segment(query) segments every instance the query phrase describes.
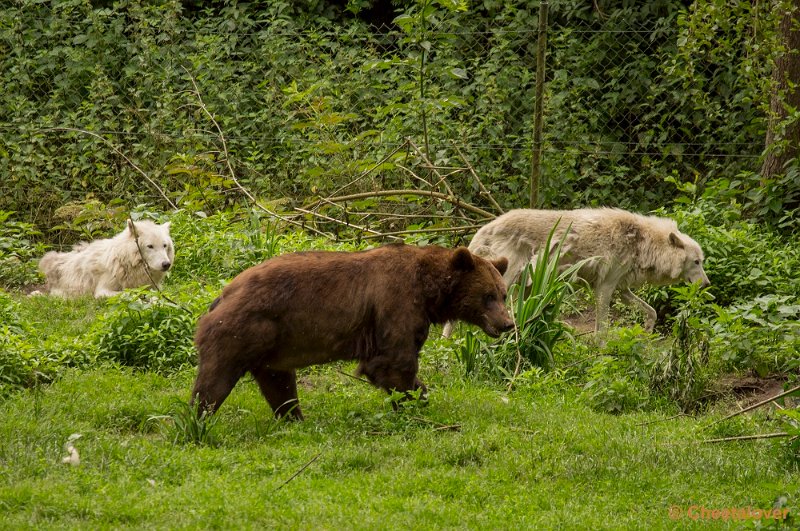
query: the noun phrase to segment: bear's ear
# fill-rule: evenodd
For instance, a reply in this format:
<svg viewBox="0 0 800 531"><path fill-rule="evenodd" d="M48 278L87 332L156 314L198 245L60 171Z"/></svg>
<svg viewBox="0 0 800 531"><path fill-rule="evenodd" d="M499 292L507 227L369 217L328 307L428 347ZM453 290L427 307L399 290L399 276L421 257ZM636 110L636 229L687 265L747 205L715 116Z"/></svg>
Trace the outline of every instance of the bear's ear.
<svg viewBox="0 0 800 531"><path fill-rule="evenodd" d="M507 270L508 266L508 258L502 257L491 261L492 265L496 268L501 275L504 275Z"/></svg>
<svg viewBox="0 0 800 531"><path fill-rule="evenodd" d="M452 269L459 271L470 271L474 269L475 265L473 257L470 251L464 247L460 247L455 250L451 260Z"/></svg>
<svg viewBox="0 0 800 531"><path fill-rule="evenodd" d="M685 247L683 242L679 236L676 233L672 232L669 236L669 241L672 246L683 249Z"/></svg>

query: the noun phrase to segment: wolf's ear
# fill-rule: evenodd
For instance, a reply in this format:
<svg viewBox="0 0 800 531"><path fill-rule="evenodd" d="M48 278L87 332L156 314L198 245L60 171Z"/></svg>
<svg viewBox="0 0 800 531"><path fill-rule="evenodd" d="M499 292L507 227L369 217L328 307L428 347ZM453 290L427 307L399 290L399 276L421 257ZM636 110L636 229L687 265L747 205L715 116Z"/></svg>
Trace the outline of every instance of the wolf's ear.
<svg viewBox="0 0 800 531"><path fill-rule="evenodd" d="M508 258L502 257L491 261L492 265L496 268L501 275L504 275L507 270L508 266Z"/></svg>
<svg viewBox="0 0 800 531"><path fill-rule="evenodd" d="M169 230L171 226L171 222L169 221L166 222L162 224L163 225L161 226L167 230Z"/></svg>
<svg viewBox="0 0 800 531"><path fill-rule="evenodd" d="M136 236L136 228L134 223L129 217L126 221L127 227L127 229L131 235L132 236Z"/></svg>
<svg viewBox="0 0 800 531"><path fill-rule="evenodd" d="M669 241L672 246L683 249L685 247L683 242L679 236L676 233L672 232L669 236Z"/></svg>
<svg viewBox="0 0 800 531"><path fill-rule="evenodd" d="M474 269L475 265L473 257L470 251L464 247L458 247L455 251L451 260L451 265L454 270L461 271L470 271Z"/></svg>

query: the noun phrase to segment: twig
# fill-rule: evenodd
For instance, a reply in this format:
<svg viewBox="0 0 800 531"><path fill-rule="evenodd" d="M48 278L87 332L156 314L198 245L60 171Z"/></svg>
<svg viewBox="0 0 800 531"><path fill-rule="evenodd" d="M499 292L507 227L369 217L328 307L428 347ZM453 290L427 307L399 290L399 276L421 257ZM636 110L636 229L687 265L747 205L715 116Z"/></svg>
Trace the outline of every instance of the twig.
<svg viewBox="0 0 800 531"><path fill-rule="evenodd" d="M455 142L453 142L453 146L456 150L459 155L466 165L471 174L477 183L482 193L497 210L503 215L504 211L500 205L496 201L488 190L483 184L473 167L460 150Z"/></svg>
<svg viewBox="0 0 800 531"><path fill-rule="evenodd" d="M666 422L680 417L691 416L685 413L679 413L679 414L663 419L659 419L651 421L635 424L634 427L638 427L645 426L662 422Z"/></svg>
<svg viewBox="0 0 800 531"><path fill-rule="evenodd" d="M796 386L796 387L772 397L752 405L731 414L721 419L719 419L703 427L702 429L706 429L716 424L724 421L772 402L773 401L796 392L800 390L800 386Z"/></svg>
<svg viewBox="0 0 800 531"><path fill-rule="evenodd" d="M359 181L384 163L392 157L399 151L404 148L408 148L408 141L406 140L391 152L369 168L365 170L360 174L355 179L348 183L335 190L332 194L336 194Z"/></svg>
<svg viewBox="0 0 800 531"><path fill-rule="evenodd" d="M742 436L728 437L723 438L711 439L700 441L705 444L725 442L736 441L743 441L765 439L787 437L792 435L785 432L778 432L774 433Z"/></svg>
<svg viewBox="0 0 800 531"><path fill-rule="evenodd" d="M465 230L473 230L482 227L482 225L468 225L470 226L448 227L421 229L412 229L382 233L378 233L375 235L369 236L361 236L360 239L365 240L381 237L403 235L403 234L432 233L440 233L459 232ZM352 241L350 240L341 240L344 241Z"/></svg>
<svg viewBox="0 0 800 531"><path fill-rule="evenodd" d="M414 171L407 167L400 164L398 164L397 167L402 170L408 173L415 179L420 181L426 185L432 188L435 186L429 182L415 173Z"/></svg>
<svg viewBox="0 0 800 531"><path fill-rule="evenodd" d="M174 210L178 210L178 207L173 203L162 189L137 165L119 149L108 140L95 132L76 128L57 127L41 130L44 132L54 131L75 132L89 135L101 140L108 146L118 155L124 159L130 166L144 177L161 195L172 208Z"/></svg>
<svg viewBox="0 0 800 531"><path fill-rule="evenodd" d="M290 477L275 489L275 491L279 490L282 488L294 479L321 456L322 452L320 452L309 461L305 464L296 472Z"/></svg>
<svg viewBox="0 0 800 531"><path fill-rule="evenodd" d="M447 425L423 417L417 416L410 416L409 418L430 424L435 425L435 430L447 430L458 431L462 428L460 424Z"/></svg>
<svg viewBox="0 0 800 531"><path fill-rule="evenodd" d="M365 379L348 373L338 369L336 369L336 372L343 375L358 381L365 383L369 385L372 385L369 381Z"/></svg>
<svg viewBox="0 0 800 531"><path fill-rule="evenodd" d="M426 138L426 151L421 150L409 137L407 140L410 145L417 153L433 172L440 180L435 184L443 184L445 188L449 195L454 196L454 194L452 190L447 182L446 178L439 173L436 167L428 157L427 144L427 135Z"/></svg>

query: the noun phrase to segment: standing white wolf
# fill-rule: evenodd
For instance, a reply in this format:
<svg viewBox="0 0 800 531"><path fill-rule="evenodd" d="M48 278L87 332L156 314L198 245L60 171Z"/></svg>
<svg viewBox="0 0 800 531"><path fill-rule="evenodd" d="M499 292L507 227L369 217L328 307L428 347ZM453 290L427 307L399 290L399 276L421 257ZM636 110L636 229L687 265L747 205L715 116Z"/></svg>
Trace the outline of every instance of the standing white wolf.
<svg viewBox="0 0 800 531"><path fill-rule="evenodd" d="M700 282L704 288L710 284L703 267L704 256L701 248L693 239L679 231L675 222L671 219L637 214L618 209L600 208L599 209L555 210L518 209L503 214L480 229L470 243L469 250L478 255L492 259L506 257L510 263L503 277L509 286L516 281L527 264L535 261L538 252L555 226L551 243L553 249L564 236L560 263L565 266L587 259L577 274L594 289L596 302L596 332L605 331L612 294L619 288L624 302L640 306L646 315L645 329L652 331L658 314L651 306L634 294L631 290L644 284L667 285L681 281ZM453 326L448 322L444 334L449 337Z"/></svg>
<svg viewBox="0 0 800 531"><path fill-rule="evenodd" d="M89 294L99 297L115 295L124 289L160 283L172 265L174 258L174 246L169 231L170 222L159 225L147 220L134 222L128 220L126 229L112 238L77 244L70 252L47 252L39 262L39 268L45 274L50 293L57 296L74 297Z"/></svg>

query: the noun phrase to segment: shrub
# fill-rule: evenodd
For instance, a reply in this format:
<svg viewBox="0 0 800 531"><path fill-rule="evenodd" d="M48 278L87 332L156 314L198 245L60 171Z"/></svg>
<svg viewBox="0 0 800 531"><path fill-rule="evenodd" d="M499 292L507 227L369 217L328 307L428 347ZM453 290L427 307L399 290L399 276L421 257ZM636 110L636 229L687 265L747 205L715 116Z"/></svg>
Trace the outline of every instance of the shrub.
<svg viewBox="0 0 800 531"><path fill-rule="evenodd" d="M599 356L592 360L586 371L587 380L582 389L581 398L596 410L611 413L622 413L645 406L650 402L649 379L647 368L648 361L653 355L655 335L645 333L639 325L629 328L622 328L609 331L605 345L600 349Z"/></svg>
<svg viewBox="0 0 800 531"><path fill-rule="evenodd" d="M197 317L205 308L211 296L198 296L196 291L186 290L184 285L183 302L190 306L185 307L164 297L155 297L151 291L141 290L127 291L112 301L109 311L98 319L92 334L92 345L100 360L108 360L127 366L158 372L170 372L195 361L195 353L192 342Z"/></svg>
<svg viewBox="0 0 800 531"><path fill-rule="evenodd" d="M12 212L0 211L0 286L8 288L16 288L37 282L39 278L37 269L38 259L43 253L44 245L33 242L31 238L40 234L35 228L33 224L18 222L11 219Z"/></svg>

